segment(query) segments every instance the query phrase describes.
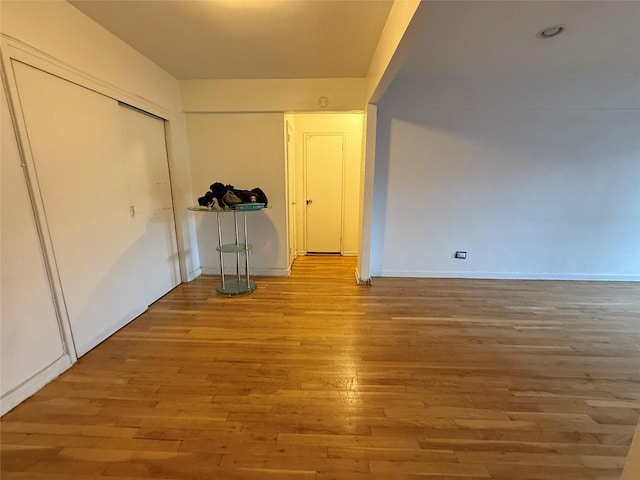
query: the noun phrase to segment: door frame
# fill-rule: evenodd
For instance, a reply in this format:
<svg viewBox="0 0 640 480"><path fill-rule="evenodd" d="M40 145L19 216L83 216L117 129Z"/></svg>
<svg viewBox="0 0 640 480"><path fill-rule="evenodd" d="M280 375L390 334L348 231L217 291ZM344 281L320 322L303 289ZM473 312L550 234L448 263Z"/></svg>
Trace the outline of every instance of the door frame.
<svg viewBox="0 0 640 480"><path fill-rule="evenodd" d="M341 186L340 195L341 199L340 220L340 255L343 255L344 245L344 203L345 181L345 156L346 132L305 132L303 135L303 159L302 163L303 169L302 175L303 181L303 199L305 202L302 218L303 218L303 243L304 254L308 255L307 240L307 207L306 203L307 195L307 165L308 161L307 152L307 139L316 136L340 136L342 140L341 173Z"/></svg>
<svg viewBox="0 0 640 480"><path fill-rule="evenodd" d="M286 206L287 236L287 243L288 269L290 270L297 256L296 219L296 209L297 205L296 198L296 188L295 184L296 174L295 147L294 138L294 128L291 121L285 113L285 179L287 187L285 190Z"/></svg>

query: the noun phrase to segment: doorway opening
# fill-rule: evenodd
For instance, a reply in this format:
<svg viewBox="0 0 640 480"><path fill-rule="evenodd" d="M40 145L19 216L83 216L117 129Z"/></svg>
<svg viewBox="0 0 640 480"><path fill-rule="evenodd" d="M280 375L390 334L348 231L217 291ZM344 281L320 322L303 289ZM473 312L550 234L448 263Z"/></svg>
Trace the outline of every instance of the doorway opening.
<svg viewBox="0 0 640 480"><path fill-rule="evenodd" d="M289 266L299 255L331 255L356 256L358 248L358 225L360 202L360 176L363 146L364 113L337 113L318 112L314 113L285 113L287 184L287 211L289 254Z"/></svg>

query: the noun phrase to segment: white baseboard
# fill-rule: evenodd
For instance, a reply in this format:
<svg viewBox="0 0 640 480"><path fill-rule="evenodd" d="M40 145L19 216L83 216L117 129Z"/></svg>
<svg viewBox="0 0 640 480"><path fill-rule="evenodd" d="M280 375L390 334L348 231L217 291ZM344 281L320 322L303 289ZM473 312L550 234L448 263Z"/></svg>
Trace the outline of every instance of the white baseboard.
<svg viewBox="0 0 640 480"><path fill-rule="evenodd" d="M286 268L267 269L261 268L251 268L250 272L253 277L253 275L264 276L286 276L290 275L290 269Z"/></svg>
<svg viewBox="0 0 640 480"><path fill-rule="evenodd" d="M362 286L368 285L372 285L372 278L370 277L366 278L362 278L359 270L356 266L356 268L354 272L355 274L356 284Z"/></svg>
<svg viewBox="0 0 640 480"><path fill-rule="evenodd" d="M78 358L85 354L118 331L146 311L147 307L140 310L135 310L130 312L118 322L113 325L109 328L82 345L76 345L76 351Z"/></svg>
<svg viewBox="0 0 640 480"><path fill-rule="evenodd" d="M290 269L286 268L256 268L250 267L250 273L251 277L256 276L286 276L290 275ZM219 276L221 271L217 268L201 267L202 274L208 275ZM227 270L225 267L225 275L233 275L236 273L234 268L232 271L231 269Z"/></svg>
<svg viewBox="0 0 640 480"><path fill-rule="evenodd" d="M23 401L30 397L47 384L69 368L72 364L69 355L65 354L50 365L27 380L12 390L4 394L0 399L0 415L4 415Z"/></svg>
<svg viewBox="0 0 640 480"><path fill-rule="evenodd" d="M187 281L190 282L202 275L202 268L199 267L188 273L188 276Z"/></svg>
<svg viewBox="0 0 640 480"><path fill-rule="evenodd" d="M560 274L544 273L514 273L492 272L444 272L422 271L377 270L372 272L372 277L393 277L426 278L450 278L473 279L494 279L517 280L561 280L584 281L621 281L636 282L640 281L640 275L634 274L586 274L564 273Z"/></svg>
<svg viewBox="0 0 640 480"><path fill-rule="evenodd" d="M349 257L358 255L358 251L353 251L347 250L349 251L345 251L339 252L340 255ZM297 251L296 253L296 257L301 256L307 256L309 252L303 251ZM314 253L310 255L323 255L323 253ZM329 253L326 255L336 255L339 253L335 252L337 253Z"/></svg>

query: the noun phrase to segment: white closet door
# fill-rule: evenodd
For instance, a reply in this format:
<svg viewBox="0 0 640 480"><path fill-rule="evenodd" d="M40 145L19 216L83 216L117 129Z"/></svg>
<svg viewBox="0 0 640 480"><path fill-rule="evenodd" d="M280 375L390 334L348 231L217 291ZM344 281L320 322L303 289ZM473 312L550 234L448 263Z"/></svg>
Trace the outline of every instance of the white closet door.
<svg viewBox="0 0 640 480"><path fill-rule="evenodd" d="M18 148L4 91L0 85L1 109L1 173L0 254L2 267L0 271L0 392L2 399L2 412L16 404L6 405L6 396L63 356L65 352L50 287L30 199L22 169Z"/></svg>
<svg viewBox="0 0 640 480"><path fill-rule="evenodd" d="M126 106L120 106L119 110L122 154L126 161L125 165L130 201L133 208L135 233L136 237L135 250L138 264L144 265L143 269L136 270L139 284L144 290L146 303L151 304L180 283L179 264L177 256L177 247L164 128L164 121Z"/></svg>
<svg viewBox="0 0 640 480"><path fill-rule="evenodd" d="M118 124L120 107L114 100L26 65L15 63L14 68L20 98L54 252L77 353L82 355L143 311L147 306L135 273L139 249L133 232L128 189L124 177L124 168Z"/></svg>

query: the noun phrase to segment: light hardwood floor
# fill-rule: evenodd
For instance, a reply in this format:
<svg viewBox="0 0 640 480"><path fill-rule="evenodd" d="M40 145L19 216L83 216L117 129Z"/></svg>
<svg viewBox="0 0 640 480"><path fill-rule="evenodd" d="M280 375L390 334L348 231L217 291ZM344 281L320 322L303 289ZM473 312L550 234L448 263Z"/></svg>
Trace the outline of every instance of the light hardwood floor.
<svg viewBox="0 0 640 480"><path fill-rule="evenodd" d="M354 281L354 258L304 257L297 259L292 277L257 278L258 290L250 296L231 299L215 296L216 278L204 277L174 290L128 326L80 359L74 367L2 418L2 479L84 480L89 479L238 479L393 480L423 478L440 479L564 480L619 479L640 411L640 284L624 283L465 280L445 279L376 279L372 287L357 287Z"/></svg>

